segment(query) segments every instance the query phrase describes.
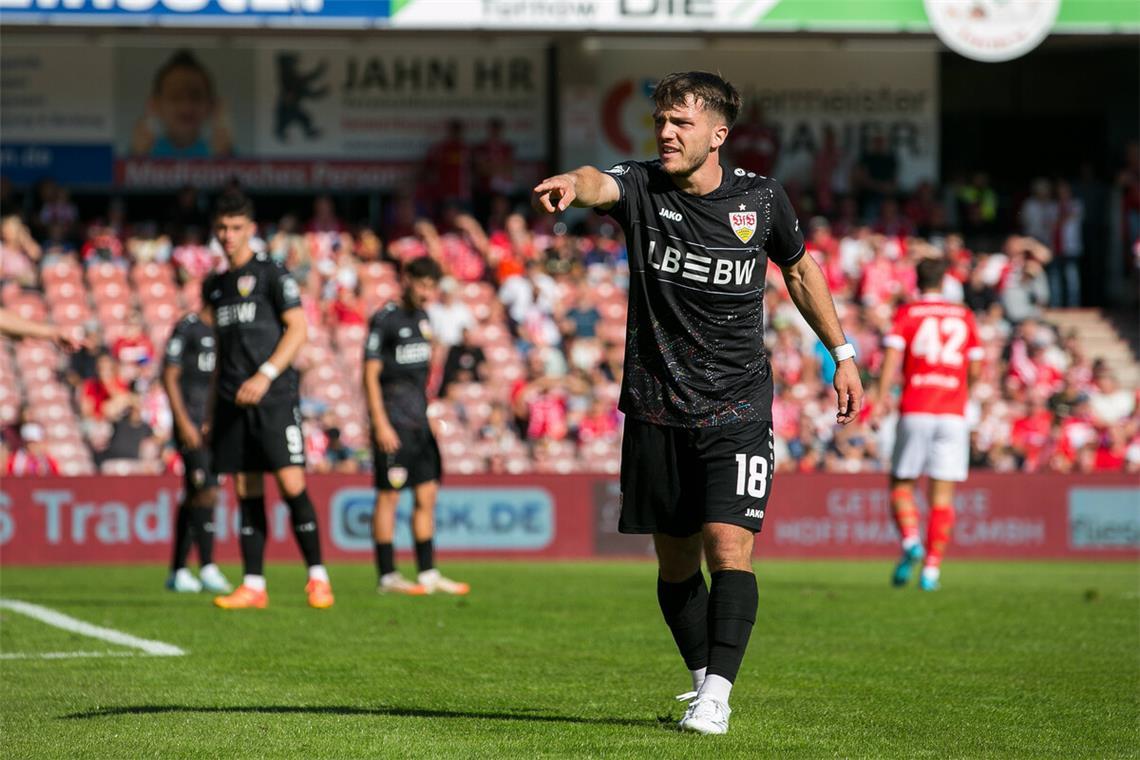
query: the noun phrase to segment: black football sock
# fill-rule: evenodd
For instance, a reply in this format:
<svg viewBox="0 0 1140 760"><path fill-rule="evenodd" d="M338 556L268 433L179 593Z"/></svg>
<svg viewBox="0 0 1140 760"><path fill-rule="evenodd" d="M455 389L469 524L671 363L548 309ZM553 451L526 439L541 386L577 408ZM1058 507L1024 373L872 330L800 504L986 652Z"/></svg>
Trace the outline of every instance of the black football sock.
<svg viewBox="0 0 1140 760"><path fill-rule="evenodd" d="M381 577L390 573L395 572L396 568L394 558L394 549L392 543L384 543L376 542L374 545L374 555L378 573Z"/></svg>
<svg viewBox="0 0 1140 760"><path fill-rule="evenodd" d="M678 648L688 668L693 671L706 667L709 663L708 626L707 618L709 595L702 572L698 570L692 577L679 583L669 583L659 578L657 584L657 594L660 607Z"/></svg>
<svg viewBox="0 0 1140 760"><path fill-rule="evenodd" d="M192 523L192 514L195 510L184 501L178 507L176 515L175 534L173 544L173 553L171 563L171 572L176 571L185 567L191 545Z"/></svg>
<svg viewBox="0 0 1140 760"><path fill-rule="evenodd" d="M434 568L434 548L433 539L430 538L424 541L417 541L415 544L415 550L417 569L421 573Z"/></svg>
<svg viewBox="0 0 1140 760"><path fill-rule="evenodd" d="M300 548L307 566L322 565L319 533L317 519L313 505L305 490L299 494L285 499L290 509L292 526L295 539Z"/></svg>
<svg viewBox="0 0 1140 760"><path fill-rule="evenodd" d="M754 574L746 571L726 570L712 573L708 607L708 625L709 651L707 676L718 675L730 682L734 682L741 664L755 620L758 606L758 593Z"/></svg>
<svg viewBox="0 0 1140 760"><path fill-rule="evenodd" d="M213 518L213 507L195 507L190 510L191 515L190 519L193 530L194 539L196 543L201 567L213 563L213 549L215 529Z"/></svg>
<svg viewBox="0 0 1140 760"><path fill-rule="evenodd" d="M267 530L267 522L263 495L240 499L241 524L240 535L240 546L243 564L243 575L263 576L264 572L264 558Z"/></svg>

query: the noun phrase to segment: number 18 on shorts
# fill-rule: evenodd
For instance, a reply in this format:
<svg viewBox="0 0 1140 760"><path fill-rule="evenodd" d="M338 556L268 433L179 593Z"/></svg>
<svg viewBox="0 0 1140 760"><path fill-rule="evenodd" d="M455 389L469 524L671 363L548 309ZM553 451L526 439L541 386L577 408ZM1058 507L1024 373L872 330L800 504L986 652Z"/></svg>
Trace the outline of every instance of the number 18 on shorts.
<svg viewBox="0 0 1140 760"><path fill-rule="evenodd" d="M681 428L660 426L627 417L623 439L621 475L622 507L619 530L624 533L661 533L681 537L698 533L705 522L736 524L753 532L761 531L771 485L774 466L774 440L771 422L745 422L705 428Z"/></svg>

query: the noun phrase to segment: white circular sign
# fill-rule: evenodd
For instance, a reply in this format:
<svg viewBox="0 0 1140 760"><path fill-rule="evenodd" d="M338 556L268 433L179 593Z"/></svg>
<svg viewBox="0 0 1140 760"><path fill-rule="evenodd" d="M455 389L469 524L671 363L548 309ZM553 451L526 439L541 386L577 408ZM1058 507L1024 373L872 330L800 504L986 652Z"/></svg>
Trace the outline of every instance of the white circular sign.
<svg viewBox="0 0 1140 760"><path fill-rule="evenodd" d="M1035 48L1047 37L1059 12L1061 0L923 0L927 15L933 29L941 41L957 53L971 59L987 62L1007 61L1020 57Z"/></svg>

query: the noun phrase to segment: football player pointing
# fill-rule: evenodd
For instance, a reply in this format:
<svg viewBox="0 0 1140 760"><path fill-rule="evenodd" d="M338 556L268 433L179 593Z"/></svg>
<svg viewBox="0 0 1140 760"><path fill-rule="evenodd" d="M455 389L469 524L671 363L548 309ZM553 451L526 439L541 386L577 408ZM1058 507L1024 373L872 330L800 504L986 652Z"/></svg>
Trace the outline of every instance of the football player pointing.
<svg viewBox="0 0 1140 760"><path fill-rule="evenodd" d="M793 301L836 360L837 423L855 420L863 399L852 347L846 342L823 273L805 250L797 219L783 188L772 179L720 163L720 151L741 107L736 89L714 73L692 72L665 76L654 90L657 161L622 163L604 172L588 166L547 179L534 188L532 202L536 210L554 213L573 206L594 208L613 217L623 226L628 244L631 274L625 366L620 407L626 414L621 467L622 508L619 531L652 534L659 563L657 595L663 615L691 675L694 691L681 696L690 701L679 727L708 735L726 733L730 711L728 701L756 616L759 599L751 562L755 534L761 530L773 473L772 376L763 339L763 291L768 259L781 266ZM702 550L712 578L709 587L700 569Z"/></svg>

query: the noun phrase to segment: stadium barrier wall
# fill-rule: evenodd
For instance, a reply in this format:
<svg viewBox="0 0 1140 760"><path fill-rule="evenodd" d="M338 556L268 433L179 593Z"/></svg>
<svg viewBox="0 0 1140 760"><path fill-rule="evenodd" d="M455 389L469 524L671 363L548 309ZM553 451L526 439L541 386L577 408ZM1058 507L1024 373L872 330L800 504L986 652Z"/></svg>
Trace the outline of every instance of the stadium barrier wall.
<svg viewBox="0 0 1140 760"><path fill-rule="evenodd" d="M979 473L959 490L952 556L958 558L1021 559L1101 559L1134 560L1140 558L1140 481L1133 475L1068 476ZM534 558L649 557L653 551L648 536L622 536L615 531L620 504L617 480L613 476L561 475L448 477L437 508L437 544L440 555L456 557ZM176 477L7 478L0 486L0 563L10 565L167 562L181 483ZM781 475L776 478L764 530L756 544L759 557L893 557L897 546L884 478L871 475ZM326 553L331 561L371 559L370 518L374 496L368 476L311 475L308 488L320 515ZM297 560L287 510L268 481L269 559ZM219 561L238 560L236 501L229 486L222 489L215 520ZM409 549L410 494L404 494L399 506L397 548Z"/></svg>

